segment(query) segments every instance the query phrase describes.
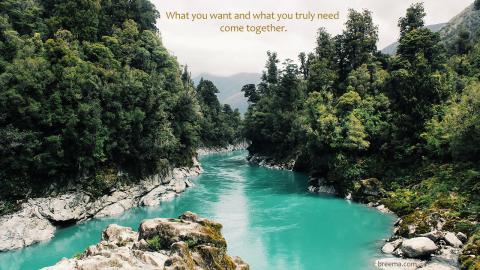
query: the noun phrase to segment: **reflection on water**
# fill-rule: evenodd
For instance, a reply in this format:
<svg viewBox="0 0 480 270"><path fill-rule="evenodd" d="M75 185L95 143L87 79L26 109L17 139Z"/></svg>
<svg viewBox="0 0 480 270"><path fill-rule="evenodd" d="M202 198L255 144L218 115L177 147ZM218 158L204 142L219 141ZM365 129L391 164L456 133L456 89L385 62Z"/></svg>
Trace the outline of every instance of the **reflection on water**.
<svg viewBox="0 0 480 270"><path fill-rule="evenodd" d="M306 193L306 175L287 171L273 170L250 165L245 160L246 151L238 151L231 153L205 156L201 160L205 172L194 180L196 186L170 202L164 202L158 207L133 209L118 217L90 221L71 227L59 230L53 240L17 251L0 254L0 269L34 269L53 264L63 257L71 257L100 240L101 231L111 222L136 229L142 219L157 217L175 217L188 210L218 221L224 225L223 232L227 240L230 254L240 256L251 265L252 270L284 269L339 270L354 270L371 269L372 261L378 254L379 240L388 236L392 218L376 211L357 204L351 204L343 200Z"/></svg>

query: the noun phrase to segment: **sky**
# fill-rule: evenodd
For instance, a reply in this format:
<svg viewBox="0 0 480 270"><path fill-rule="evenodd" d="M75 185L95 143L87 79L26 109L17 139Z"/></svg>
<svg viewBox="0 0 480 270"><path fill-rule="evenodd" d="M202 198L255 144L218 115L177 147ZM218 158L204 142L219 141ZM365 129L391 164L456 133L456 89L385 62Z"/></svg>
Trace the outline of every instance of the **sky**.
<svg viewBox="0 0 480 270"><path fill-rule="evenodd" d="M348 14L348 9L352 8L357 10L368 9L372 11L374 23L379 26L379 39L378 48L382 49L398 39L399 33L397 25L398 19L404 15L407 8L416 1L410 0L258 0L152 0L159 11L161 16L157 23L164 44L171 53L176 56L181 65L187 65L194 76L203 73L207 73L225 76L245 72L261 72L265 64L267 51L276 51L280 59L297 59L297 55L301 52L311 52L315 45L316 32L319 27L323 27L333 35L341 33ZM275 22L267 21L212 21L171 20L167 18L166 13L175 11L192 13L256 12L275 12L279 13L304 12L340 12L340 20L292 21ZM426 25L446 22L471 4L474 0L423 0L427 14ZM288 31L279 33L266 33L259 35L252 33L221 33L218 28L223 25L241 25L250 24L265 25L271 23L278 25L284 25Z"/></svg>

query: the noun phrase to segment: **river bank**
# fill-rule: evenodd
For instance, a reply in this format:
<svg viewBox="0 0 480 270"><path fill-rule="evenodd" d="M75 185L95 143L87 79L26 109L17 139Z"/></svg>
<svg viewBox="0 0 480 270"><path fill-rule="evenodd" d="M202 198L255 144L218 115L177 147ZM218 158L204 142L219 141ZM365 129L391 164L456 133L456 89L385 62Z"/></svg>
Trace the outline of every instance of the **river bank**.
<svg viewBox="0 0 480 270"><path fill-rule="evenodd" d="M192 168L175 168L165 176L155 175L142 180L136 184L118 187L109 194L104 195L98 198L94 198L82 191L69 193L58 196L31 199L21 204L21 210L17 212L0 217L0 251L6 251L21 248L52 239L57 228L68 226L91 219L118 215L131 208L139 206L152 206L159 205L161 201L169 200L193 185L188 178L199 175L203 169L195 158Z"/></svg>
<svg viewBox="0 0 480 270"><path fill-rule="evenodd" d="M94 198L85 192L71 192L57 196L30 199L20 205L20 210L0 217L0 252L22 248L40 242L47 241L54 237L55 232L58 227L70 226L93 218L99 218L118 215L131 208L141 206L157 206L163 201L169 200L181 193L187 188L193 186L192 182L187 178L197 176L203 171L200 164L195 157L191 168L175 168L165 176L155 175L142 180L136 184L118 187L109 194L104 195L98 198ZM249 147L245 141L237 144L224 147L212 148L200 148L197 152L197 156L235 151Z"/></svg>
<svg viewBox="0 0 480 270"><path fill-rule="evenodd" d="M426 222L430 226L427 233L417 233L417 225L398 217L394 224L391 237L387 238L382 246L381 250L385 257L375 260L375 268L382 270L394 269L403 270L459 270L459 257L462 252L462 247L468 242L468 237L461 232L452 232L444 229L445 221L438 215L431 215ZM326 194L343 198L349 201L354 201L375 209L383 213L398 215L392 211L379 199L384 192L379 181L374 178L362 180L355 189L350 192L344 197L339 194L338 189L333 182L329 181L323 177L314 177L310 176L308 182L308 191L314 194ZM251 163L272 169L285 170L293 170L296 165L294 160L287 162L279 163L272 159L264 156L250 155L246 159ZM402 237L401 232L407 228L409 237Z"/></svg>
<svg viewBox="0 0 480 270"><path fill-rule="evenodd" d="M249 144L245 141L242 141L242 142L235 144L228 145L224 147L200 147L197 151L197 155L200 156L211 154L225 153L240 150L246 150Z"/></svg>

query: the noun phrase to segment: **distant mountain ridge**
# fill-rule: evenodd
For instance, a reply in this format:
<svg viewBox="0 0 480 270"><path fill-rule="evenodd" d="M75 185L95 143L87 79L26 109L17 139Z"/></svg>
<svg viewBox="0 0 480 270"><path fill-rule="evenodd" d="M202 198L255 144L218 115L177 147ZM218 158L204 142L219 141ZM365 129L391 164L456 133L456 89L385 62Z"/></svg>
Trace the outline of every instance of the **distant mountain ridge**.
<svg viewBox="0 0 480 270"><path fill-rule="evenodd" d="M398 41L389 45L380 51L385 54L392 55L396 54L397 49L399 44L399 42ZM438 23L440 24L429 25L425 27L427 28L434 32L438 32L449 23Z"/></svg>
<svg viewBox="0 0 480 270"><path fill-rule="evenodd" d="M457 38L459 33L464 30L468 31L473 39L478 39L480 36L480 10L476 10L474 4L472 4L469 6L460 13L454 17L448 22L426 26L429 29L435 32L439 32L442 42L446 48L452 48ZM398 47L398 41L391 44L380 51L385 54L394 55Z"/></svg>
<svg viewBox="0 0 480 270"><path fill-rule="evenodd" d="M450 20L445 27L442 28L439 33L441 34L442 41L447 48L451 48L454 44L457 38L459 33L464 30L468 31L470 34L472 39L478 39L480 35L480 10L476 10L473 3L471 5Z"/></svg>
<svg viewBox="0 0 480 270"><path fill-rule="evenodd" d="M224 104L230 104L234 109L238 108L241 113L245 113L248 107L248 103L246 99L240 89L246 84L257 84L260 82L261 74L257 73L239 73L229 76L221 76L208 73L202 73L192 79L196 86L201 78L212 81L216 86L219 90L219 94L217 94L219 101Z"/></svg>

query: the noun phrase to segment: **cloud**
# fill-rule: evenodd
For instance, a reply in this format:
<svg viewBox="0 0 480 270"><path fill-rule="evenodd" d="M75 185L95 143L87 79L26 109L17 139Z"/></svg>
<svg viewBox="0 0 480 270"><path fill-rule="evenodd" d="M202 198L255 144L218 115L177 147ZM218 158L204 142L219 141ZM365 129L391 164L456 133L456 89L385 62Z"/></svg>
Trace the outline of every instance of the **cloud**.
<svg viewBox="0 0 480 270"><path fill-rule="evenodd" d="M300 51L310 52L313 48L316 30L320 27L324 27L333 35L341 33L349 7L358 10L368 9L373 12L374 21L379 27L379 42L378 47L382 48L398 39L398 33L397 22L399 17L403 16L408 6L417 1L407 0L402 1L384 0L239 0L152 0L162 15L156 24L160 30L164 44L178 59L181 64L188 64L194 74L205 72L221 75L228 75L241 72L260 72L263 68L266 58L266 50L276 51L282 59L288 58L295 59ZM318 11L332 12L339 11L341 15L340 20L320 21L311 22L305 21L285 21L280 24L287 26L287 32L279 33L267 33L259 35L252 33L222 33L218 30L220 26L229 23L224 21L206 21L200 22L168 20L164 14L170 11L187 12L191 13L264 11L269 12L299 12ZM472 2L472 0L424 0L427 13L426 24L433 24L445 22L460 12ZM240 24L232 21L231 24Z"/></svg>

